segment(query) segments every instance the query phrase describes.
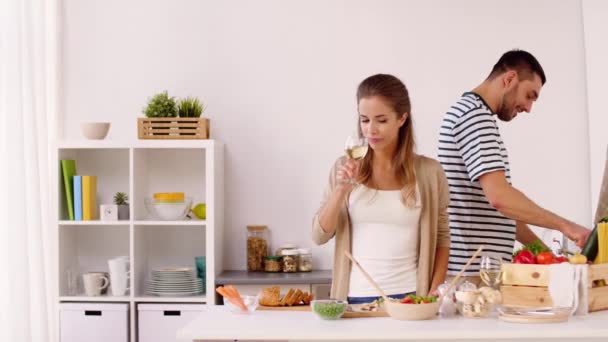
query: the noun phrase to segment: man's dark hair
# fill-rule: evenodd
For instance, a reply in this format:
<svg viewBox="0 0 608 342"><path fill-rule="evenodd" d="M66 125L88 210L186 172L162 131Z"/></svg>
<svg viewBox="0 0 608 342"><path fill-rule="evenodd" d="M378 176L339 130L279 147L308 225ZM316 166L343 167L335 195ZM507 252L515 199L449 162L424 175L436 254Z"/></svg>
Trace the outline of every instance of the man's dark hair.
<svg viewBox="0 0 608 342"><path fill-rule="evenodd" d="M492 79L505 72L512 70L516 71L520 79L531 79L533 74L537 74L541 79L543 86L546 82L546 77L542 67L536 58L528 52L518 49L505 52L494 66L488 78L488 79Z"/></svg>

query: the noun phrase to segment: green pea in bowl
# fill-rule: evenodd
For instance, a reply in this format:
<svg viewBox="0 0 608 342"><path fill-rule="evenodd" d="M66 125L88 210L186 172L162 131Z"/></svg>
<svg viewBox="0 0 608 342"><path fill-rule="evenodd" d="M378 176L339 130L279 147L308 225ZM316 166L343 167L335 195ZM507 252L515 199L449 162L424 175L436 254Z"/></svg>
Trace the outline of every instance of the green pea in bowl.
<svg viewBox="0 0 608 342"><path fill-rule="evenodd" d="M348 304L346 301L336 300L330 299L328 300L312 300L310 304L311 310L318 318L326 320L336 320L342 317L342 316L346 311Z"/></svg>

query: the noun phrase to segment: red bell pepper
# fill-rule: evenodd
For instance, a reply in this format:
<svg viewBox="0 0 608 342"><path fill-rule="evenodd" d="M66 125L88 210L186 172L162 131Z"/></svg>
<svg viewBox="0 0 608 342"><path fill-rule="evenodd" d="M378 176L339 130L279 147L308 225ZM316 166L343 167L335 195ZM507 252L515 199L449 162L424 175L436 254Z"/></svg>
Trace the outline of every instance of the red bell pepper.
<svg viewBox="0 0 608 342"><path fill-rule="evenodd" d="M536 257L531 251L525 250L521 250L515 257L513 260L514 263L527 264L537 264Z"/></svg>

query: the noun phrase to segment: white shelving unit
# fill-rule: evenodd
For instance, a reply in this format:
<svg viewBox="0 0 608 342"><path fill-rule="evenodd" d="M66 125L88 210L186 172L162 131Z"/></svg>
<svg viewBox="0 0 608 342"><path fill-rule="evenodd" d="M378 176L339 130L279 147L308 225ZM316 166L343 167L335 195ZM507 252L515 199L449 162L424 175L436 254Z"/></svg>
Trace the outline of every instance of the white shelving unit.
<svg viewBox="0 0 608 342"><path fill-rule="evenodd" d="M147 295L143 284L153 269L168 266L189 266L196 269L194 257L206 256L206 291L213 293L215 278L222 270L221 245L223 237L223 203L224 199L223 144L212 140L141 140L131 143L118 143L107 141L83 141L59 143L57 147L56 194L58 209L56 215L58 243L59 289L58 298L59 302L113 302L130 304L130 341L137 341L137 303L150 303L186 304L190 303L215 305L215 296L206 294L192 297L160 297ZM72 221L68 219L60 159L75 159L78 175L97 175L97 212L100 204L111 204L114 194L119 191L129 194L130 220L120 221ZM126 296L116 297L108 294L97 297L89 297L83 294L69 297L66 272L69 268L80 274L92 271L108 272L107 260L118 256L129 256L131 267L130 291ZM206 220L160 221L150 219L144 205L144 199L156 192L183 192L196 203L207 203ZM81 276L79 289L83 291Z"/></svg>

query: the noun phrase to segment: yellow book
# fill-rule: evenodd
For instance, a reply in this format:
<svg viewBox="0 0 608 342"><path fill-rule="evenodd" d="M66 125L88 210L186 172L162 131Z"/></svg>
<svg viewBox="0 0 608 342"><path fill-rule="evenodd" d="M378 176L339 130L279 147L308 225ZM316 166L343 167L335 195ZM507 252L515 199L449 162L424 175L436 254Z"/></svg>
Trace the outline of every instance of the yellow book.
<svg viewBox="0 0 608 342"><path fill-rule="evenodd" d="M97 214L96 205L97 180L96 176L82 176L82 210L83 220L95 220L98 218Z"/></svg>

